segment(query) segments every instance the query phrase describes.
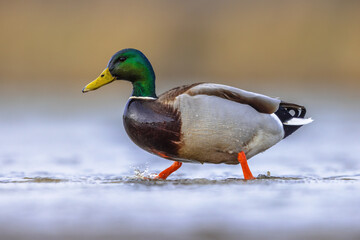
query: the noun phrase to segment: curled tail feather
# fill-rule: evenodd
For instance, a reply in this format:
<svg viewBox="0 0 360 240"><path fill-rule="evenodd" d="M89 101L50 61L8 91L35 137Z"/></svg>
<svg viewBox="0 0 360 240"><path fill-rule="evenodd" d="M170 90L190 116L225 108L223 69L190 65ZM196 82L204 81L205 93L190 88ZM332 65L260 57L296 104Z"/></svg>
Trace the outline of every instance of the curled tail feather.
<svg viewBox="0 0 360 240"><path fill-rule="evenodd" d="M284 138L285 138L290 135L303 125L307 124L314 121L310 118L305 119L306 111L306 107L295 104L285 102L281 102L279 108L275 113L281 121L283 123L283 127L285 132Z"/></svg>

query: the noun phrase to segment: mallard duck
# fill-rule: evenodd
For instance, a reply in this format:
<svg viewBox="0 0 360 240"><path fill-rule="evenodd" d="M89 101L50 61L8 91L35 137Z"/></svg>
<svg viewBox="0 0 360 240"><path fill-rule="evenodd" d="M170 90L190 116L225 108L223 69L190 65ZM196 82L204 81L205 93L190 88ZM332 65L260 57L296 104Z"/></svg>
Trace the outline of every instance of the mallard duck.
<svg viewBox="0 0 360 240"><path fill-rule="evenodd" d="M174 88L158 96L155 92L155 76L153 68L146 56L137 49L123 49L112 56L106 68L97 79L85 86L82 91L87 92L97 89L116 80L126 80L131 82L133 86L133 92L126 105L123 117L123 124L128 135L135 144L149 152L174 162L171 166L157 175L156 179L165 179L172 173L181 167L183 162L225 164L241 164L245 180L254 179L248 165L247 160L271 147L294 132L300 127L311 122L311 118L305 119L306 108L296 104L284 102L278 99L224 85L211 83L197 83Z"/></svg>

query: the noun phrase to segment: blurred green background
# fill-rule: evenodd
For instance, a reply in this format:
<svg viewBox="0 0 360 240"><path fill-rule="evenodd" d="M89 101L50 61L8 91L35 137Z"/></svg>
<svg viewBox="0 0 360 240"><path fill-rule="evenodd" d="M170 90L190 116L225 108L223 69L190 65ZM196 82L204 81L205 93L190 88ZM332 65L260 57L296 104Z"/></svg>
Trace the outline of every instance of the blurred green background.
<svg viewBox="0 0 360 240"><path fill-rule="evenodd" d="M266 89L301 89L326 94L330 91L343 93L345 97L356 96L360 83L360 1L215 1L165 1L161 0L149 1L0 1L0 68L1 94L14 102L41 99L41 96L75 97L79 94L82 87L96 77L105 67L109 59L116 51L129 47L136 48L144 52L153 64L157 77L158 94L174 86L199 81L223 83L271 95ZM116 87L116 92L123 91L127 98L131 91L129 87ZM281 97L285 96L278 91L273 93ZM106 93L113 94L109 88Z"/></svg>

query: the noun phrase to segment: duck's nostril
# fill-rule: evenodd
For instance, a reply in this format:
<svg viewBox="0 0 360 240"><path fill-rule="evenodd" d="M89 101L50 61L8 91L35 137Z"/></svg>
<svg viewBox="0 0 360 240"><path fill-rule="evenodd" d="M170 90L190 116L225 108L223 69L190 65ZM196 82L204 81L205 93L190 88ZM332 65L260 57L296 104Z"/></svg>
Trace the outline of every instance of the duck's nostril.
<svg viewBox="0 0 360 240"><path fill-rule="evenodd" d="M102 74L101 77L104 77L104 74Z"/></svg>

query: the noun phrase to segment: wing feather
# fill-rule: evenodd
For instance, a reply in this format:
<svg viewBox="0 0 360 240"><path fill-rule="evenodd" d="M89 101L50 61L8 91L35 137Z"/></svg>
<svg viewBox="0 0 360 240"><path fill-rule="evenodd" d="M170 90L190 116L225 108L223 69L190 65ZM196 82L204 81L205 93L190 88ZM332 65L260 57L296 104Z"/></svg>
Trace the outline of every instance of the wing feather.
<svg viewBox="0 0 360 240"><path fill-rule="evenodd" d="M271 114L277 111L279 107L281 100L264 95L247 91L233 87L228 86L219 84L204 83L202 84L196 85L188 89L181 94L187 94L192 96L199 95L204 95L215 96L236 102L249 105L258 111L258 112L263 113Z"/></svg>

